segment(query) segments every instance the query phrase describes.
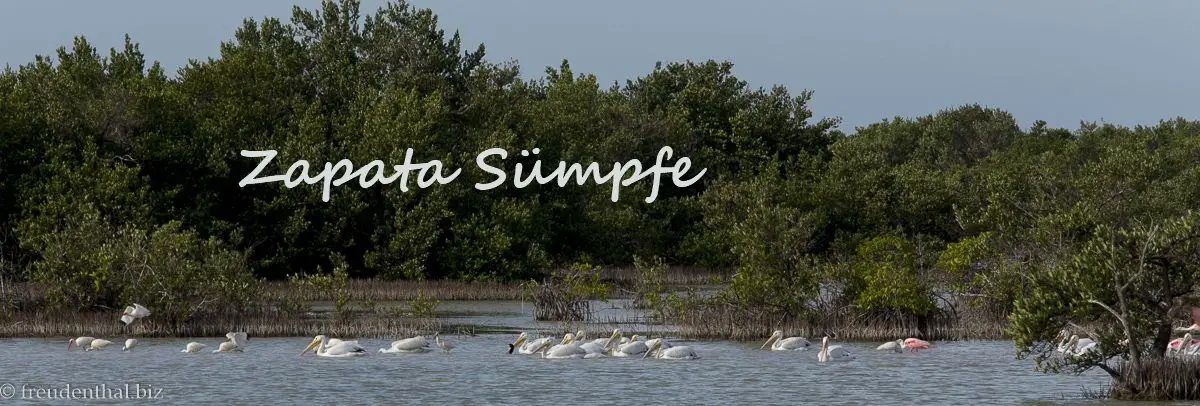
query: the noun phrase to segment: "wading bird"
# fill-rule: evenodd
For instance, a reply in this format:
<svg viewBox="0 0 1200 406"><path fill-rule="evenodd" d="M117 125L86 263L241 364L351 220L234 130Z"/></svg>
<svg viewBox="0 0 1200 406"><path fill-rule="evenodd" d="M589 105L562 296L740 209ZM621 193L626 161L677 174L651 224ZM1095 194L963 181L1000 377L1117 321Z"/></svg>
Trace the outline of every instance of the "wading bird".
<svg viewBox="0 0 1200 406"><path fill-rule="evenodd" d="M914 352L918 351L920 349L929 349L930 343L926 341L916 338L908 338L904 339L902 343L904 347Z"/></svg>
<svg viewBox="0 0 1200 406"><path fill-rule="evenodd" d="M829 346L829 337L823 337L821 349L818 355L818 362L837 361L847 361L855 359L855 356L841 346L839 345Z"/></svg>
<svg viewBox="0 0 1200 406"><path fill-rule="evenodd" d="M128 351L135 347L137 345L138 341L138 340L130 338L126 340L123 348L121 349L124 351Z"/></svg>
<svg viewBox="0 0 1200 406"><path fill-rule="evenodd" d="M677 360L692 360L701 358L698 354L688 346L671 346L667 347L664 341L655 339L659 341L651 340L647 350L642 357L644 360L648 355L658 359Z"/></svg>
<svg viewBox="0 0 1200 406"><path fill-rule="evenodd" d="M207 346L203 343L195 342L189 342L186 346L181 352L188 353L197 353Z"/></svg>
<svg viewBox="0 0 1200 406"><path fill-rule="evenodd" d="M382 348L377 352L384 353L422 353L432 351L429 342L422 336L418 336L409 338L393 341L388 348Z"/></svg>
<svg viewBox="0 0 1200 406"><path fill-rule="evenodd" d="M1183 337L1174 339L1169 342L1168 347L1167 354L1183 352L1192 346L1200 342L1200 341L1193 339L1191 333L1185 333Z"/></svg>
<svg viewBox="0 0 1200 406"><path fill-rule="evenodd" d="M442 339L440 336L440 333L435 333L435 344L440 348L442 353L449 353L454 347L453 343Z"/></svg>
<svg viewBox="0 0 1200 406"><path fill-rule="evenodd" d="M214 353L223 352L242 352L244 351L247 339L247 334L244 332L230 332L225 335L230 340L220 343L217 349L213 351Z"/></svg>
<svg viewBox="0 0 1200 406"><path fill-rule="evenodd" d="M68 352L75 346L81 347L85 351L89 347L91 343L96 338L85 336L81 336L81 337L70 339L68 343Z"/></svg>
<svg viewBox="0 0 1200 406"><path fill-rule="evenodd" d="M783 338L783 330L775 330L759 349L765 349L769 344L772 351L806 350L808 350L811 344L806 338L800 337L791 337Z"/></svg>
<svg viewBox="0 0 1200 406"><path fill-rule="evenodd" d="M149 316L151 313L147 308L139 304L135 303L131 306L126 307L119 320L127 326L139 319Z"/></svg>
<svg viewBox="0 0 1200 406"><path fill-rule="evenodd" d="M324 335L317 335L313 340L300 354L302 356L311 349L315 348L317 356L334 358L353 357L366 355L366 350L356 342L352 341L340 341L336 344L331 344L331 340Z"/></svg>

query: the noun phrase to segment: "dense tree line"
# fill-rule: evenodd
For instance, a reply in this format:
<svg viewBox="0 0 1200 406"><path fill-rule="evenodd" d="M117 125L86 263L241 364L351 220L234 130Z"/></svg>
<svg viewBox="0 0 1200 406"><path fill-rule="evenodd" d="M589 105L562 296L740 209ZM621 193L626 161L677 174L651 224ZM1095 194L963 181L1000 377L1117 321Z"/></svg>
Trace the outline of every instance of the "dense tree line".
<svg viewBox="0 0 1200 406"><path fill-rule="evenodd" d="M637 256L666 258L669 263L738 269L728 292L741 303L795 317L810 310L814 299L834 285L846 307L925 314L937 308L940 293L969 293L1009 312L1038 278L1073 261L1099 229L1121 229L1176 218L1200 202L1200 123L1179 119L1139 128L1085 123L1075 130L1050 128L1043 121L1023 130L1011 114L971 104L920 117L890 119L843 133L836 119L816 119L807 105L814 93L749 87L726 61L661 63L645 76L605 87L592 75L574 73L566 61L534 80L522 79L516 64L488 62L483 45L471 48L444 32L432 11L395 2L363 17L353 0L296 10L290 20L246 20L215 58L193 61L173 75L145 59L133 41L102 56L85 40L0 74L0 206L5 279L50 282L69 304L114 305L130 298L148 271L171 282L170 295L217 300L182 287L207 282L238 288L252 280L346 268L352 277L512 280L584 259L591 264L628 265ZM521 163L652 161L663 145L708 171L699 183L679 189L666 184L654 203L645 203L649 181L625 187L618 203L607 186L505 185L482 193L472 187L493 177L474 168L477 153L496 146L509 151L506 167ZM435 159L464 172L451 184L402 190L398 184L336 187L324 203L319 185L237 185L259 162L239 155L241 150L279 150L265 174L284 174L295 160L403 163L410 147L414 163ZM1036 320L1048 327L1063 314L1055 313ZM541 154L521 158L517 152L537 147Z"/></svg>

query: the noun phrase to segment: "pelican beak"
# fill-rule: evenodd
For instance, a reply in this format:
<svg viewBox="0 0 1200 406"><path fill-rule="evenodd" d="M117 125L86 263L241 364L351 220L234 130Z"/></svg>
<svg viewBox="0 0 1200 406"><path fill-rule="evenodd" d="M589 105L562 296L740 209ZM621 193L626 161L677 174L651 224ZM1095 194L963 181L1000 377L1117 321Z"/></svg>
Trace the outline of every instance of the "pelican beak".
<svg viewBox="0 0 1200 406"><path fill-rule="evenodd" d="M298 355L302 356L310 350L317 346L320 342L317 340L313 340L309 345L305 347L303 351Z"/></svg>
<svg viewBox="0 0 1200 406"><path fill-rule="evenodd" d="M765 348L771 343L778 338L777 337L776 335L771 335L766 341L760 348L760 350Z"/></svg>
<svg viewBox="0 0 1200 406"><path fill-rule="evenodd" d="M526 335L522 334L515 341L509 345L508 353L511 354L526 341L527 337Z"/></svg>
<svg viewBox="0 0 1200 406"><path fill-rule="evenodd" d="M68 341L68 351L70 351L73 346L75 342L74 338Z"/></svg>
<svg viewBox="0 0 1200 406"><path fill-rule="evenodd" d="M652 344L650 348L646 349L648 350L643 353L643 355L642 359L646 358L650 353L656 350L660 347L661 343L662 342L657 342L653 344Z"/></svg>

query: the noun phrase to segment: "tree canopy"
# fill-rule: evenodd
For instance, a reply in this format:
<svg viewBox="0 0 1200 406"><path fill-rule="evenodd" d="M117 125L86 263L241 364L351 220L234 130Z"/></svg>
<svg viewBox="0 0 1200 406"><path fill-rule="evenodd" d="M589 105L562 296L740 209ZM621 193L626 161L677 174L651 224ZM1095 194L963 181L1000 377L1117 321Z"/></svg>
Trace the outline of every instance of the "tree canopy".
<svg viewBox="0 0 1200 406"><path fill-rule="evenodd" d="M1165 318L1195 299L1186 248L1172 242L1187 236L1188 210L1200 205L1200 123L1179 118L1137 128L1083 122L1078 129L1050 128L1042 121L1024 130L1010 113L976 104L948 108L926 116L883 120L845 133L836 118L817 119L809 106L813 91L749 87L726 61L678 61L658 64L646 75L604 88L593 75L576 73L566 60L534 79L523 79L518 64L490 62L482 45L470 46L441 28L434 12L397 1L365 15L349 0L294 11L290 19L246 19L213 59L195 60L171 75L145 57L132 39L103 55L84 38L0 75L0 249L5 278L56 284L64 289L62 303L77 307L117 305L130 293L117 287L150 268L177 278L158 288L164 297L201 297L205 293L185 288L199 273L219 269L226 285L339 268L355 278L497 280L521 279L586 258L597 265L629 265L637 258L663 257L670 264L736 268L729 291L745 304L789 316L803 315L832 286L842 294L835 302L863 310L928 315L944 304L946 292L964 293L1015 312L1013 330L1020 345L1034 345L1074 316L1082 324L1110 316L1088 300L1115 306L1112 279L1172 300L1166 309L1142 301L1131 310L1160 346ZM653 204L627 197L613 203L607 186L503 185L483 193L472 188L492 177L474 169L477 153L495 147L509 151L505 164L650 161L664 145L708 172L687 188L664 185ZM465 171L455 182L426 188L385 185L334 188L327 203L316 186L237 185L259 162L239 155L241 150L278 150L266 174L283 174L294 161L403 164L411 148L413 163L434 160ZM1180 286L1127 274L1134 259L1159 266ZM625 187L622 196L647 196L651 185L643 181ZM1140 258L1146 246L1163 255Z"/></svg>

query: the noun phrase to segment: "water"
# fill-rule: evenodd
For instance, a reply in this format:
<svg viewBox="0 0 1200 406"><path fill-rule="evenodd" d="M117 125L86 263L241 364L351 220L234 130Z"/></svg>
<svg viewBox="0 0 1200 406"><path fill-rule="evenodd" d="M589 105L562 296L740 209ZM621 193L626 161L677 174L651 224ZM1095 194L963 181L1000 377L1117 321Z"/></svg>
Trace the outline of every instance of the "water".
<svg viewBox="0 0 1200 406"><path fill-rule="evenodd" d="M143 339L131 353L119 350L125 337L104 337L115 342L107 349L91 352L65 351L67 339L0 339L0 395L6 395L4 384L12 385L14 399L0 398L0 404L21 404L21 397L38 394L20 388L94 388L102 384L111 390L150 388L149 396L161 389L159 401L169 404L521 404L794 404L849 405L872 404L1039 404L1113 403L1080 399L1084 389L1100 390L1109 380L1100 370L1081 376L1043 374L1033 370L1032 361L1015 361L1011 341L935 342L930 350L903 354L873 351L877 343L838 342L858 356L848 363L817 363L815 351L779 352L758 350L762 342L694 341L670 340L693 347L703 359L686 361L626 358L549 360L534 356L507 354L507 345L516 334L482 334L474 337L447 335L456 346L452 353L382 354L375 352L391 343L383 339L358 339L371 353L361 358L333 359L297 355L313 338L251 338L245 353L211 353L224 338ZM533 331L539 329L563 330L562 324L533 321L531 305L517 301L446 301L437 306L442 323L480 326L482 331ZM664 328L630 323L645 316L622 301L592 303L598 320L619 321L625 331L646 331ZM588 330L589 339L608 337L611 324L570 327ZM180 352L190 340L208 344L205 352L190 354ZM132 403L124 400L108 400L109 404Z"/></svg>
<svg viewBox="0 0 1200 406"><path fill-rule="evenodd" d="M447 336L457 347L452 353L384 354L374 352L388 345L389 340L359 340L372 353L360 358L332 359L297 355L312 338L251 338L245 353L210 353L222 339L143 339L133 351L122 353L118 339L107 349L92 352L66 351L65 340L29 339L0 339L0 364L5 372L1 384L47 388L108 386L122 389L126 384L161 389L161 402L194 404L315 403L356 404L546 404L566 402L581 404L824 404L1054 404L1088 402L1079 399L1083 387L1098 388L1108 380L1100 373L1081 376L1046 375L1033 371L1029 362L1014 360L1011 341L935 342L932 349L913 354L873 351L874 343L844 343L858 358L846 363L817 363L815 351L777 352L757 350L760 343L672 341L691 346L704 358L686 361L627 358L548 360L535 356L506 354L511 335L490 335L469 337ZM180 353L188 341L205 342L209 347L202 353Z"/></svg>

